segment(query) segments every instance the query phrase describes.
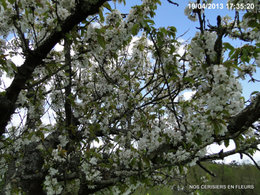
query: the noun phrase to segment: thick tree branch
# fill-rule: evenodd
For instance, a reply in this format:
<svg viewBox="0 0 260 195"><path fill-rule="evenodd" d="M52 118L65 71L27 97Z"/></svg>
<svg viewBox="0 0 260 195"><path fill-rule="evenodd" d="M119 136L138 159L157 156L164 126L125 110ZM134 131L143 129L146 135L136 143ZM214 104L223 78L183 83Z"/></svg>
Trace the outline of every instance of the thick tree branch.
<svg viewBox="0 0 260 195"><path fill-rule="evenodd" d="M239 133L243 132L246 130L255 122L260 118L260 93L258 93L255 98L251 103L250 105L249 105L239 113L231 118L229 122L228 129L230 134Z"/></svg>
<svg viewBox="0 0 260 195"><path fill-rule="evenodd" d="M237 136L241 133L245 131L255 122L260 118L260 93L258 93L254 100L245 108L239 113L231 118L229 121L228 127L227 127L229 131L228 135L215 138L215 141L221 141L225 139L229 139ZM157 155L163 152L166 152L173 149L176 150L182 145L175 145L168 143L166 143L161 145L149 155L149 159L150 159L155 162L156 162L157 158ZM260 142L257 142L250 146L240 150L234 150L223 153L223 152L208 156L206 156L204 160L206 160L212 159L210 160L222 159L225 157L241 152L243 152L253 146L255 149ZM200 147L203 148L204 146Z"/></svg>
<svg viewBox="0 0 260 195"><path fill-rule="evenodd" d="M74 26L78 24L89 16L97 13L99 9L107 0L97 0L89 2L85 0L81 0L76 2L78 2L74 11L67 19L60 24L59 28L56 28L39 46L35 49L29 52L26 57L24 64L20 67L18 67L18 70L12 83L9 88L6 89L6 93L1 97L0 110L1 110L0 123L0 137L5 132L5 128L9 121L16 108L15 107L15 103L21 90L25 88L25 84L30 78L35 68L41 64L43 60L55 45L63 38L65 34L72 30Z"/></svg>

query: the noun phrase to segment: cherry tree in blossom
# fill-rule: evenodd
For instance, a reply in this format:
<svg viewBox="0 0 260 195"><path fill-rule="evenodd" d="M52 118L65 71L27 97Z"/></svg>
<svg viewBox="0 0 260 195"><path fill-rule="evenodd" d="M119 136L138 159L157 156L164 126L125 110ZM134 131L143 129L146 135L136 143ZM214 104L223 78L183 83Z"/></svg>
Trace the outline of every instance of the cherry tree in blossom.
<svg viewBox="0 0 260 195"><path fill-rule="evenodd" d="M237 9L235 18L225 17L218 17L216 26L209 25L203 9L191 9L187 7L184 11L189 19L199 24L198 31L189 43L185 45L176 39L176 27L155 28L153 18L160 0L143 0L142 4L134 6L127 15L111 7L107 0L0 0L0 74L1 78L0 107L0 186L1 194L89 194L99 192L117 194L129 194L140 186L168 185L175 186L185 185L183 178L189 167L197 164L210 174L212 172L203 167L203 162L222 159L233 154L247 155L251 158L260 143L259 136L260 98L259 92L253 92L250 101L246 102L242 95L242 88L239 81L249 75L252 81L259 82L253 75L260 63L260 21L259 4L258 0L229 0L229 3L254 3L254 9L248 9L243 16ZM207 154L207 147L214 143L228 145L232 139L235 143L235 149L229 151ZM224 37L243 41L244 45L237 47L223 41ZM12 60L15 55L24 58L21 66ZM194 91L191 99L183 98L186 91ZM123 0L114 0L113 2L128 3ZM178 2L169 1L174 7ZM179 51L181 47L185 50L181 55Z"/></svg>

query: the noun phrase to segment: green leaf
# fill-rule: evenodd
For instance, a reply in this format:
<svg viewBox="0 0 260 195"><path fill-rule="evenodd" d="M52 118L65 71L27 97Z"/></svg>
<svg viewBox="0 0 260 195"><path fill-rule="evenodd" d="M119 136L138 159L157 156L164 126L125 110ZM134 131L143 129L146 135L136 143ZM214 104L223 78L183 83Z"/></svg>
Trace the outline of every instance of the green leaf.
<svg viewBox="0 0 260 195"><path fill-rule="evenodd" d="M248 153L253 156L256 151L255 149L250 149L249 148Z"/></svg>
<svg viewBox="0 0 260 195"><path fill-rule="evenodd" d="M115 2L122 3L125 5L126 5L126 1L124 0L113 0L113 2L117 3Z"/></svg>
<svg viewBox="0 0 260 195"><path fill-rule="evenodd" d="M195 83L194 79L190 77L184 77L183 80L186 84L186 82L189 83Z"/></svg>
<svg viewBox="0 0 260 195"><path fill-rule="evenodd" d="M230 43L226 42L223 43L224 48L228 49L232 51L234 50L234 48Z"/></svg>
<svg viewBox="0 0 260 195"><path fill-rule="evenodd" d="M225 61L223 64L227 67L232 67L242 72L242 69L239 67L237 65L233 60L227 60L229 61Z"/></svg>
<svg viewBox="0 0 260 195"><path fill-rule="evenodd" d="M130 161L130 165L133 166L136 164L136 158L134 158Z"/></svg>
<svg viewBox="0 0 260 195"><path fill-rule="evenodd" d="M259 91L254 91L249 95L251 96L259 93Z"/></svg>
<svg viewBox="0 0 260 195"><path fill-rule="evenodd" d="M196 144L201 145L202 143L201 135L197 135L193 140Z"/></svg>
<svg viewBox="0 0 260 195"><path fill-rule="evenodd" d="M106 42L103 36L99 35L97 35L97 40L101 47L104 48L105 48L106 44Z"/></svg>
<svg viewBox="0 0 260 195"><path fill-rule="evenodd" d="M161 47L164 43L164 35L162 31L159 31L157 35L157 43L158 47Z"/></svg>
<svg viewBox="0 0 260 195"><path fill-rule="evenodd" d="M248 22L248 26L251 27L255 27L259 26L258 22L255 20L251 20Z"/></svg>
<svg viewBox="0 0 260 195"><path fill-rule="evenodd" d="M230 56L232 60L233 59L237 60L239 55L241 52L241 48L238 48L233 51L235 51L233 55L233 52Z"/></svg>
<svg viewBox="0 0 260 195"><path fill-rule="evenodd" d="M1 0L1 4L2 4L5 10L7 7L6 0Z"/></svg>
<svg viewBox="0 0 260 195"><path fill-rule="evenodd" d="M226 148L227 147L229 146L229 140L224 140L224 144Z"/></svg>
<svg viewBox="0 0 260 195"><path fill-rule="evenodd" d="M221 129L221 125L218 125L220 124L216 121L213 121L213 124L215 135L218 135Z"/></svg>
<svg viewBox="0 0 260 195"><path fill-rule="evenodd" d="M146 19L143 21L150 25L154 25L156 23L152 20L150 19Z"/></svg>
<svg viewBox="0 0 260 195"><path fill-rule="evenodd" d="M137 34L139 30L139 24L138 23L134 24L134 25L132 29L132 31L131 31L134 36L137 35Z"/></svg>
<svg viewBox="0 0 260 195"><path fill-rule="evenodd" d="M176 32L178 30L173 26L169 26L171 27L167 27L173 32Z"/></svg>
<svg viewBox="0 0 260 195"><path fill-rule="evenodd" d="M99 9L99 13L100 21L103 22L104 22L105 18L104 20L103 9L101 8Z"/></svg>
<svg viewBox="0 0 260 195"><path fill-rule="evenodd" d="M109 3L107 2L106 1L103 5L104 7L110 11L112 11L112 9Z"/></svg>
<svg viewBox="0 0 260 195"><path fill-rule="evenodd" d="M252 17L252 13L250 12L246 13L245 13L243 17L246 18Z"/></svg>
<svg viewBox="0 0 260 195"><path fill-rule="evenodd" d="M15 0L7 0L12 4L16 3L15 2Z"/></svg>

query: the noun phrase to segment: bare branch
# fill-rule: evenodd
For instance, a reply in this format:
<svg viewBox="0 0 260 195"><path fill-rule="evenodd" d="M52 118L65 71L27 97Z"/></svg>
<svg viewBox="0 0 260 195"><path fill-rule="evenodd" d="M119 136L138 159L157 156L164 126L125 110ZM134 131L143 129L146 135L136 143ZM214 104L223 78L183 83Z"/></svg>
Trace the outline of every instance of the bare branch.
<svg viewBox="0 0 260 195"><path fill-rule="evenodd" d="M260 167L251 155L245 152L243 153L248 156L253 162L259 171L260 171Z"/></svg>
<svg viewBox="0 0 260 195"><path fill-rule="evenodd" d="M179 4L170 0L167 0L168 2L174 5L179 6Z"/></svg>
<svg viewBox="0 0 260 195"><path fill-rule="evenodd" d="M216 177L216 175L205 167L199 162L197 162L197 165L206 172L211 175L211 176Z"/></svg>

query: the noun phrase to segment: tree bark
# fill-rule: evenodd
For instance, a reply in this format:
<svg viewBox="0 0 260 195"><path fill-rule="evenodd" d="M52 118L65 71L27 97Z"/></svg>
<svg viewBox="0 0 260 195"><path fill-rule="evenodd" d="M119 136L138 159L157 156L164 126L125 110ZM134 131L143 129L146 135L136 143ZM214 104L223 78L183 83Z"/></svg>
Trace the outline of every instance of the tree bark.
<svg viewBox="0 0 260 195"><path fill-rule="evenodd" d="M99 11L99 8L108 0L97 0L90 3L85 0L79 0L73 13L64 21L60 24L60 28L54 30L38 47L33 50L30 50L26 57L25 61L23 65L17 68L18 70L11 85L6 89L6 92L1 95L1 99L0 108L1 112L0 121L0 136L2 136L9 121L16 108L15 103L21 90L24 89L26 82L31 78L32 74L36 67L43 63L43 61L54 46L63 38L64 38L65 34L72 30L74 26L85 20L89 16L95 14Z"/></svg>
<svg viewBox="0 0 260 195"><path fill-rule="evenodd" d="M258 93L255 98L251 103L250 105L249 105L239 113L231 118L227 127L230 133L230 134L239 133L240 133L246 130L255 122L260 119L260 93Z"/></svg>

